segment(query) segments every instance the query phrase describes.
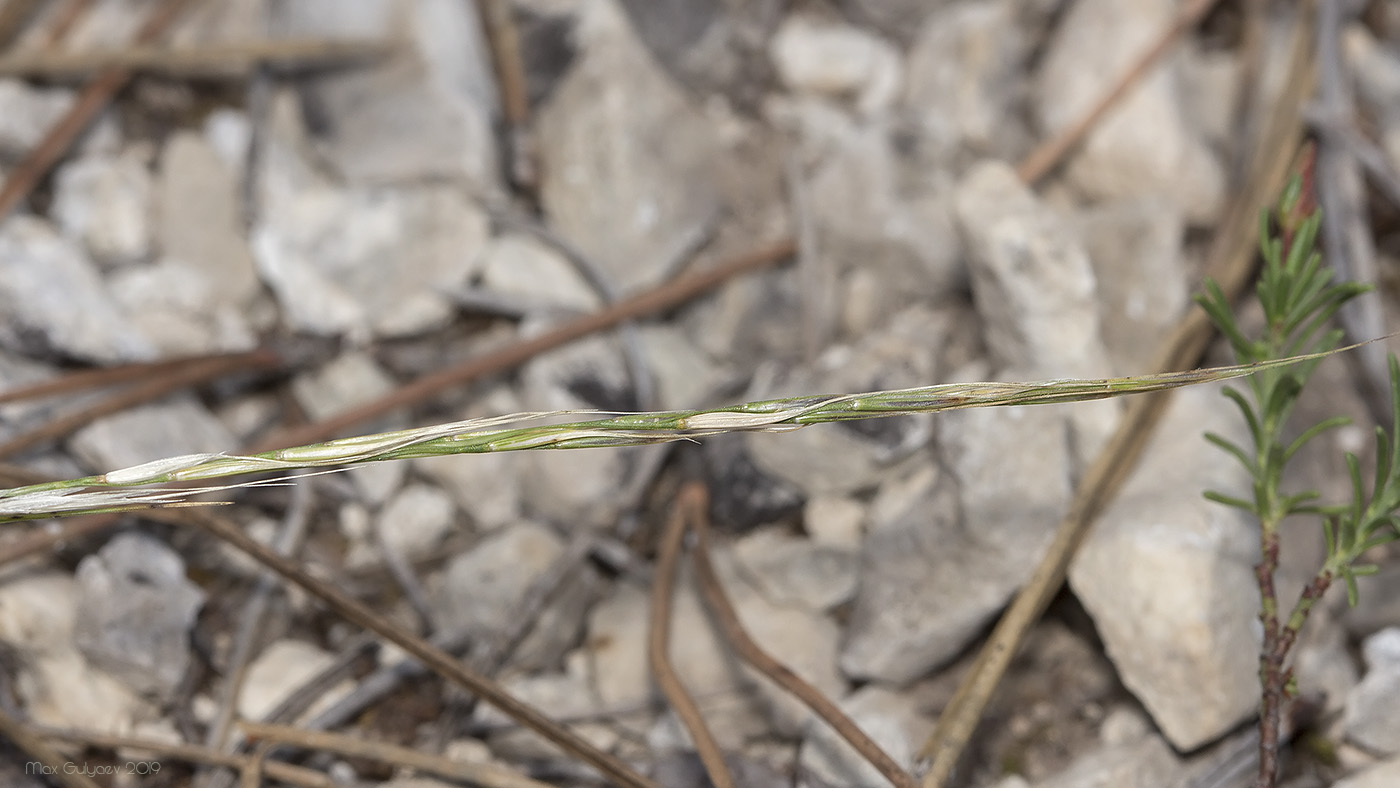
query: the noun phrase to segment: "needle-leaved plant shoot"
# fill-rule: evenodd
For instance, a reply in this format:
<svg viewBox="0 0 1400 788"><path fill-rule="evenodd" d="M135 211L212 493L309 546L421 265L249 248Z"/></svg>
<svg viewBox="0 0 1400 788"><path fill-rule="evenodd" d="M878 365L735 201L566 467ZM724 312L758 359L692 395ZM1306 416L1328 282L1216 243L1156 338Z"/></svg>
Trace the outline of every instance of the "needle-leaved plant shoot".
<svg viewBox="0 0 1400 788"><path fill-rule="evenodd" d="M1322 433L1348 423L1345 417L1329 418L1307 428L1294 440L1284 438L1287 423L1301 392L1321 359L1317 357L1286 367L1265 367L1247 378L1247 393L1229 387L1224 392L1238 407L1247 424L1252 446L1241 446L1213 433L1205 438L1236 458L1252 476L1252 497L1242 498L1207 491L1213 501L1248 511L1257 518L1261 529L1260 561L1256 567L1263 634L1259 671L1261 686L1259 765L1256 788L1273 788L1279 776L1278 749L1284 703L1294 694L1292 669L1287 666L1287 657L1316 601L1339 579L1345 583L1350 603L1357 600L1356 576L1374 572L1377 568L1360 562L1369 549L1400 538L1396 516L1400 506L1400 441L1393 432L1400 423L1400 367L1392 355L1389 360L1392 411L1390 430L1377 428L1377 467L1369 486L1363 481L1360 460L1350 452L1345 456L1352 483L1351 501L1336 506L1318 502L1319 494L1309 490L1290 492L1283 489L1283 469L1300 449ZM1261 336L1252 339L1243 332L1221 290L1210 280L1197 300L1229 341L1238 363L1247 364L1334 350L1343 336L1327 323L1345 302L1371 289L1367 284L1335 281L1314 246L1322 218L1312 195L1310 159L1288 184L1273 211L1262 214L1260 231L1263 265L1255 291L1266 321ZM1284 617L1273 581L1279 564L1279 526L1285 517L1298 514L1318 517L1326 545L1326 559Z"/></svg>

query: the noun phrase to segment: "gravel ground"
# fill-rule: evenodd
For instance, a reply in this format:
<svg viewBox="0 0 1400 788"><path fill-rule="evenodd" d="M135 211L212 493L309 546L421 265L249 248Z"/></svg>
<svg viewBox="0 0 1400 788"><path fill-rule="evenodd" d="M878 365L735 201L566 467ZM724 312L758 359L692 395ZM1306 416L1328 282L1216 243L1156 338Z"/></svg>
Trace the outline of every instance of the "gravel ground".
<svg viewBox="0 0 1400 788"><path fill-rule="evenodd" d="M1342 275L1379 285L1341 323L1358 340L1391 333L1400 237L1400 10L1383 0L1316 12L1265 3L1085 0L303 0L7 2L0 21L0 391L55 382L44 396L0 397L0 459L7 486L96 473L181 454L250 450L527 410L687 410L766 398L895 389L952 381L1087 378L1146 373L1213 266L1234 214L1253 216L1247 174L1266 132L1300 126L1316 141L1326 257ZM709 785L692 741L647 664L650 599L665 525L697 481L707 490L716 573L752 638L847 713L901 767L922 775L919 752L1000 613L1037 568L1092 461L1125 417L1119 399L1100 403L954 411L646 447L457 456L379 463L216 495L233 505L207 510L390 621L453 654L589 742L666 787ZM160 515L10 524L0 528L0 784L85 784L35 765L68 765L104 786L230 786L238 776L214 760L251 751L239 719L356 737L347 753L322 745L270 753L267 784L470 785L466 767L512 771L508 785L606 785L596 771L433 673L404 667L405 654L170 509ZM1258 526L1200 496L1251 482L1200 434L1244 432L1216 385L1176 394L1134 474L1099 518L989 703L949 786L1211 788L1250 784L1257 687ZM1284 772L1290 788L1400 784L1400 565L1383 545L1354 609L1335 591L1316 609L1294 657L1303 703ZM740 661L704 600L700 572L683 560L671 613L670 659L742 786L847 786L889 784L805 708ZM1322 363L1294 418L1301 428L1339 412L1354 418L1297 459L1288 478L1338 501L1350 493L1342 452L1366 453L1384 401L1384 341ZM1286 598L1302 587L1324 554L1317 522L1286 523L1279 586ZM1198 16L1069 149L1042 159L1186 12ZM1305 123L1272 113L1291 99L1296 29L1321 44ZM557 341L558 334L656 294L673 300ZM749 268L703 291L676 296L691 276L740 261ZM122 379L83 382L91 369L133 370ZM1201 363L1230 363L1218 346Z"/></svg>

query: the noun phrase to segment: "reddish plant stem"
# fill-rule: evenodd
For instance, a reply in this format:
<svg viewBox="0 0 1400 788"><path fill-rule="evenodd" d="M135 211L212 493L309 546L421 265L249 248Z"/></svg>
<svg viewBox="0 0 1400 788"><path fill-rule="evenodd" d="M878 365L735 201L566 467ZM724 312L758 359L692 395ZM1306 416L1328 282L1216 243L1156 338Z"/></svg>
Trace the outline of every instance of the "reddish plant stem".
<svg viewBox="0 0 1400 788"><path fill-rule="evenodd" d="M1272 524L1264 524L1261 536L1261 561L1255 568L1261 598L1260 617L1264 632L1260 658L1260 679L1261 687L1259 761L1256 788L1274 788L1278 772L1278 754L1281 712L1286 680L1283 667L1286 651L1282 643L1274 578L1279 559L1279 536Z"/></svg>

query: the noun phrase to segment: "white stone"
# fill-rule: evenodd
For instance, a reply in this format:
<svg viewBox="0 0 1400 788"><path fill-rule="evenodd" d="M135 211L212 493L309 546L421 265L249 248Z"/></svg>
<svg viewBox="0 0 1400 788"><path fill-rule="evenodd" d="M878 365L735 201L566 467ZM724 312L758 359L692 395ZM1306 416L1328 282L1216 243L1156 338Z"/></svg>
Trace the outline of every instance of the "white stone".
<svg viewBox="0 0 1400 788"><path fill-rule="evenodd" d="M498 110L490 57L475 9L449 0L369 0L348 5L334 0L306 0L297 3L273 5L269 27L284 35L358 39L401 38L407 44L399 54L366 68L336 69L307 80L304 89L323 114L325 128L319 146L344 177L355 183L404 183L445 177L468 182L477 192L499 192L498 159L492 126Z"/></svg>
<svg viewBox="0 0 1400 788"><path fill-rule="evenodd" d="M639 343L655 385L655 408L663 410L682 410L702 407L708 398L712 398L721 378L721 372L703 351L680 329L673 325L649 324L638 327Z"/></svg>
<svg viewBox="0 0 1400 788"><path fill-rule="evenodd" d="M1400 669L1400 627L1391 627L1373 634L1363 642L1363 656L1368 668L1375 670Z"/></svg>
<svg viewBox="0 0 1400 788"><path fill-rule="evenodd" d="M888 480L871 506L870 525L863 545L861 582L841 658L842 669L850 676L902 684L913 680L958 654L1022 585L1039 560L1070 498L1068 441L1062 416L1042 407L961 410L942 415L938 449L953 478L940 477L932 465L921 466L905 478Z"/></svg>
<svg viewBox="0 0 1400 788"><path fill-rule="evenodd" d="M378 527L384 541L401 555L410 559L427 557L453 529L455 509L452 499L438 487L424 484L413 484L397 492L378 513Z"/></svg>
<svg viewBox="0 0 1400 788"><path fill-rule="evenodd" d="M318 369L302 373L292 381L291 389L299 405L316 421L324 420L381 397L394 389L396 383L367 353L353 351L342 354ZM371 503L383 503L401 484L407 469L402 462L381 462L350 467L349 473L362 493ZM388 430L391 425L381 421L377 427Z"/></svg>
<svg viewBox="0 0 1400 788"><path fill-rule="evenodd" d="M94 668L74 649L64 649L47 655L17 677L16 689L25 706L31 721L40 725L118 735L129 734L137 721L153 717L156 711L131 689L111 675Z"/></svg>
<svg viewBox="0 0 1400 788"><path fill-rule="evenodd" d="M173 259L164 259L155 263L128 265L114 272L109 277L110 291L136 327L165 355L190 355L251 350L259 340L241 310L236 304L225 301L216 282L209 278L204 268L192 266Z"/></svg>
<svg viewBox="0 0 1400 788"><path fill-rule="evenodd" d="M481 286L489 291L527 304L581 311L594 311L601 307L601 300L579 273L562 255L540 241L527 235L509 234L494 239L484 252L481 269Z"/></svg>
<svg viewBox="0 0 1400 788"><path fill-rule="evenodd" d="M341 334L359 342L373 335L402 337L446 325L455 311L449 293L473 275L489 234L487 216L461 188L443 183L396 187L342 187L321 176L309 163L296 109L284 94L274 105L274 131L269 137L260 175L262 211L252 231L252 247L259 272L276 296L286 319L296 328L318 334Z"/></svg>
<svg viewBox="0 0 1400 788"><path fill-rule="evenodd" d="M1173 784L1183 776L1184 769L1179 759L1159 736L1148 734L1128 742L1105 746L1100 749L1081 755L1064 771L1037 784L1037 788L1153 788Z"/></svg>
<svg viewBox="0 0 1400 788"><path fill-rule="evenodd" d="M1093 129L1067 164L1068 179L1091 200L1162 193L1170 198L1191 222L1205 224L1215 222L1224 197L1225 177L1220 163L1186 121L1180 96L1181 86L1176 64L1169 58L1148 72L1134 87ZM1040 67L1032 94L1043 134L1055 134L1073 123L1101 96L1111 83L1175 18L1177 10L1174 0L1123 3L1112 0L1087 0L1072 5L1056 28Z"/></svg>
<svg viewBox="0 0 1400 788"><path fill-rule="evenodd" d="M541 200L552 227L600 266L615 287L625 292L660 283L667 264L712 217L717 207L716 177L718 145L708 119L691 104L687 95L667 77L634 34L616 0L596 0L583 6L578 32L579 55L536 116L540 154L549 164L542 173Z"/></svg>
<svg viewBox="0 0 1400 788"><path fill-rule="evenodd" d="M137 531L117 535L99 551L82 559L76 571L79 594L79 606L75 626L75 644L89 661L117 677L139 693L168 700L177 691L191 663L190 637L205 594L187 578L183 559L162 542Z"/></svg>
<svg viewBox="0 0 1400 788"><path fill-rule="evenodd" d="M807 539L786 535L778 528L767 528L747 535L735 545L735 555L753 583L768 600L776 605L805 607L816 611L827 610L848 600L854 595L858 579L859 558L853 550L826 547Z"/></svg>
<svg viewBox="0 0 1400 788"><path fill-rule="evenodd" d="M162 148L156 191L158 244L164 257L177 260L198 270L215 285L213 292L218 303L240 307L258 292L259 282L245 233L237 170L221 156L216 146L205 139L224 132L208 132L204 135L188 131L175 132ZM229 124L211 119L207 126L221 129Z"/></svg>
<svg viewBox="0 0 1400 788"><path fill-rule="evenodd" d="M1258 590L1251 567L1258 559L1257 526L1235 510L1205 500L1200 493L1209 488L1236 495L1248 483L1236 461L1200 437L1207 429L1237 441L1244 440L1238 414L1214 387L1195 387L1178 391L1131 479L1097 522L1071 565L1069 583L1092 617L1124 684L1140 699L1168 740L1180 750L1191 750L1222 735L1257 710Z"/></svg>
<svg viewBox="0 0 1400 788"><path fill-rule="evenodd" d="M967 248L974 302L983 321L986 344L1005 379L1090 378L1108 375L1109 361L1100 328L1097 284L1089 258L1066 220L1045 205L1022 183L1009 165L989 160L976 166L961 180L957 201L957 223ZM1056 411L1073 426L1074 463L1080 467L1087 464L1115 427L1118 404L1110 400L1098 403L1081 403Z"/></svg>
<svg viewBox="0 0 1400 788"><path fill-rule="evenodd" d="M498 634L510 624L508 617L535 579L546 571L565 549L561 540L548 528L529 522L522 522L492 533L468 551L456 557L449 563L435 599L443 628L450 631L465 630L479 637L488 637Z"/></svg>
<svg viewBox="0 0 1400 788"><path fill-rule="evenodd" d="M77 587L72 577L58 572L36 572L7 577L0 584L0 639L23 657L38 657L51 652L71 648L73 628L77 610Z"/></svg>
<svg viewBox="0 0 1400 788"><path fill-rule="evenodd" d="M864 531L865 507L858 501L852 498L835 496L813 496L806 502L803 512L804 527L810 537L818 544L845 549L859 549Z"/></svg>
<svg viewBox="0 0 1400 788"><path fill-rule="evenodd" d="M55 192L51 215L65 234L84 243L95 259L105 263L125 263L146 258L150 251L152 236L152 178L144 156L133 150L119 156L91 155L60 166L55 177Z"/></svg>
<svg viewBox="0 0 1400 788"><path fill-rule="evenodd" d="M904 104L913 112L925 134L942 151L967 146L984 155L1016 156L1029 133L1017 119L1023 74L1030 43L1017 21L1018 5L1006 0L980 0L947 5L932 12L920 30L909 55L908 84Z"/></svg>
<svg viewBox="0 0 1400 788"><path fill-rule="evenodd" d="M114 305L112 298L95 267L76 244L58 235L50 226L38 219L17 215L0 224L0 315L0 339L6 346L40 356L57 352L82 360L111 363L147 359L154 355L154 348Z"/></svg>
<svg viewBox="0 0 1400 788"><path fill-rule="evenodd" d="M1333 788L1389 788L1400 783L1400 758L1392 758L1349 776L1333 784Z"/></svg>
<svg viewBox="0 0 1400 788"><path fill-rule="evenodd" d="M153 711L135 692L109 674L93 668L73 646L73 629L77 617L78 591L74 578L54 571L8 577L0 586L0 639L14 654L19 664L14 687L31 720L39 724L117 734L130 732L136 721L151 716Z"/></svg>
<svg viewBox="0 0 1400 788"><path fill-rule="evenodd" d="M74 93L66 89L32 87L22 79L0 79L0 152L8 158L18 158L28 154L44 137L55 123L67 112L74 102Z"/></svg>
<svg viewBox="0 0 1400 788"><path fill-rule="evenodd" d="M179 398L162 404L138 406L95 421L78 431L68 441L69 449L91 467L100 471L129 467L177 455L226 452L236 449L235 441L220 421L193 399Z"/></svg>
<svg viewBox="0 0 1400 788"><path fill-rule="evenodd" d="M1173 329L1190 302L1186 268L1181 249L1186 227L1179 210L1169 202L1155 196L1106 202L1084 210L1075 221L1092 265L1097 287L1103 342L1116 375L1143 374L1149 370L1162 339Z"/></svg>
<svg viewBox="0 0 1400 788"><path fill-rule="evenodd" d="M1370 751L1386 755L1400 754L1400 708L1393 702L1400 692L1400 627L1390 627L1367 638L1363 645L1363 652L1368 668L1366 674L1347 696L1342 722L1347 738Z"/></svg>
<svg viewBox="0 0 1400 788"><path fill-rule="evenodd" d="M335 656L306 641L291 639L282 639L269 644L248 667L237 702L237 710L240 717L252 720L261 720L309 680L330 666L335 660ZM310 717L332 704L353 689L353 683L347 680L332 687L304 716Z"/></svg>
<svg viewBox="0 0 1400 788"><path fill-rule="evenodd" d="M889 109L901 86L902 71L899 53L892 44L859 28L802 15L792 15L782 23L770 44L771 57L780 78L789 89L837 98L854 97L857 108L865 115Z"/></svg>
<svg viewBox="0 0 1400 788"><path fill-rule="evenodd" d="M1006 163L987 161L970 170L959 185L956 217L969 253L974 300L985 325L986 340L994 361L1004 368L1050 371L1057 376L1090 376L1103 370L1105 353L1099 334L1096 281L1089 258L1064 219L1042 204Z"/></svg>
<svg viewBox="0 0 1400 788"><path fill-rule="evenodd" d="M746 447L759 468L802 489L808 496L846 494L873 487L905 465L920 458L920 450L932 437L932 419L925 413L817 426L788 434L745 434ZM852 346L832 346L812 364L795 370L760 393L760 397L807 396L820 391L855 393L926 385L934 379L935 350L947 330L947 317L920 304L900 311L879 331L862 338Z"/></svg>
<svg viewBox="0 0 1400 788"><path fill-rule="evenodd" d="M803 156L815 162L799 184L809 204L810 220L816 232L816 270L826 277L862 269L877 273L881 283L879 302L862 308L883 318L915 303L929 303L961 285L966 276L960 263L961 244L953 219L954 182L945 165L920 159L898 150L895 130L883 122L859 123L814 101L797 102L791 122L800 137ZM843 294L832 292L833 310ZM821 286L836 287L834 280Z"/></svg>

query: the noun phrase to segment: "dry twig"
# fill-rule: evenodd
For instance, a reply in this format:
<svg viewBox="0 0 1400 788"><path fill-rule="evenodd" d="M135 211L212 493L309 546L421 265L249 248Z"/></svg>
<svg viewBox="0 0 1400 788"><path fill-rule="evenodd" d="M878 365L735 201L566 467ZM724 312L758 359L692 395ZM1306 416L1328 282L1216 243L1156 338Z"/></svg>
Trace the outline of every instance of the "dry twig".
<svg viewBox="0 0 1400 788"><path fill-rule="evenodd" d="M32 190L43 177L64 154L93 120L130 79L131 71L114 68L102 71L85 89L66 115L53 126L41 141L9 175L0 191L0 218L6 217ZM164 0L150 15L137 33L135 39L137 43L147 43L156 39L168 29L189 0Z"/></svg>
<svg viewBox="0 0 1400 788"><path fill-rule="evenodd" d="M493 60L506 126L506 141L509 178L515 186L533 197L539 188L539 165L529 122L529 105L526 80L518 32L512 14L511 4L505 0L478 0L477 4Z"/></svg>
<svg viewBox="0 0 1400 788"><path fill-rule="evenodd" d="M92 747L136 750L186 762L245 769L250 759L246 756L223 753L199 745L177 744L134 737L39 727L30 727L33 733L42 738L76 743ZM265 774L270 778L305 788L333 788L338 784L325 774L289 764L271 763L265 767Z"/></svg>
<svg viewBox="0 0 1400 788"><path fill-rule="evenodd" d="M1066 127L1054 137L1037 146L1019 165L1017 171L1022 180L1029 184L1035 183L1051 171L1099 122L1185 33L1197 24L1219 0L1191 0L1179 12L1173 23L1122 72L1110 88L1075 122Z"/></svg>
<svg viewBox="0 0 1400 788"><path fill-rule="evenodd" d="M107 69L149 72L189 78L222 78L245 79L257 68L265 66L281 71L325 68L381 58L393 50L388 43L331 39L276 39L257 41L205 44L195 48L174 49L160 46L134 46L118 49L75 52L29 51L13 53L0 58L0 76L69 78Z"/></svg>
<svg viewBox="0 0 1400 788"><path fill-rule="evenodd" d="M176 366L167 372L135 385L80 411L49 420L39 427L16 436L0 445L0 458L7 458L43 442L63 438L98 419L162 397L177 390L225 375L237 370L278 365L282 360L269 351L199 359Z"/></svg>
<svg viewBox="0 0 1400 788"><path fill-rule="evenodd" d="M227 363L233 369L275 366L281 363L280 357L271 349L263 348L241 353L221 354L132 363L72 372L50 379L0 392L0 404L71 393L86 389L162 376L197 363L220 361Z"/></svg>
<svg viewBox="0 0 1400 788"><path fill-rule="evenodd" d="M243 552L322 601L339 615L395 644L445 678L473 693L582 761L589 764L619 784L633 788L658 788L654 783L638 774L616 757L601 751L572 731L518 700L498 684L464 665L440 649L374 612L365 604L354 599L244 534L235 524L206 509L150 511L149 516L176 515L176 519L197 526Z"/></svg>
<svg viewBox="0 0 1400 788"><path fill-rule="evenodd" d="M546 784L526 777L503 767L487 763L470 763L424 753L408 748L372 740L323 732L304 730L288 726L240 721L239 726L251 737L274 743L294 746L305 749L316 749L361 758L368 758L456 780L462 780L487 788L547 788Z"/></svg>
<svg viewBox="0 0 1400 788"><path fill-rule="evenodd" d="M709 529L705 488L697 483L683 491L684 511L698 538L691 556L700 590L709 608L716 618L727 641L742 659L807 705L887 779L898 788L916 788L918 782L864 732L828 698L785 665L769 654L750 637L725 592L710 559Z"/></svg>
<svg viewBox="0 0 1400 788"><path fill-rule="evenodd" d="M672 595L674 591L677 565L686 529L688 513L697 495L697 487L686 487L677 496L659 550L652 591L648 660L654 678L675 713L689 733L712 784L717 788L734 788L734 782L724 761L723 754L693 699L671 665L669 655Z"/></svg>

